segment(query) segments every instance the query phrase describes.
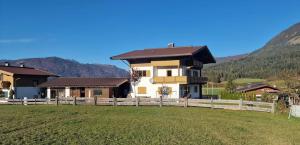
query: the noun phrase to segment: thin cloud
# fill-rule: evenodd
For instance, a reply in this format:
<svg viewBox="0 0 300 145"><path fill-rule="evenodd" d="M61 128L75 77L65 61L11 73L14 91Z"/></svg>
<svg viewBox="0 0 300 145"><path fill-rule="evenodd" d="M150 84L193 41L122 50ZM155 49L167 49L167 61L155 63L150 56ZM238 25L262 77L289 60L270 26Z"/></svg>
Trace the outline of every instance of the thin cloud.
<svg viewBox="0 0 300 145"><path fill-rule="evenodd" d="M8 43L6 44L11 43L30 43L36 41L36 39L30 38L22 38L18 39L0 39L0 43L5 44L3 43Z"/></svg>

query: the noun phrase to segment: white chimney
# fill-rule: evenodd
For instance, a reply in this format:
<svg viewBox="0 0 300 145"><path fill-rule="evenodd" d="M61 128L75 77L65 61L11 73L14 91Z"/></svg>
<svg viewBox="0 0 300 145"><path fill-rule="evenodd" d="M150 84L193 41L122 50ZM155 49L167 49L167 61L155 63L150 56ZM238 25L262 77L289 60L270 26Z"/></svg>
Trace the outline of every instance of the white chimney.
<svg viewBox="0 0 300 145"><path fill-rule="evenodd" d="M173 43L168 43L168 48L174 48L175 47L175 43L171 42Z"/></svg>
<svg viewBox="0 0 300 145"><path fill-rule="evenodd" d="M20 67L25 67L25 65L26 64L22 63L21 62Z"/></svg>
<svg viewBox="0 0 300 145"><path fill-rule="evenodd" d="M5 62L5 66L8 66L6 67L10 66L9 62Z"/></svg>

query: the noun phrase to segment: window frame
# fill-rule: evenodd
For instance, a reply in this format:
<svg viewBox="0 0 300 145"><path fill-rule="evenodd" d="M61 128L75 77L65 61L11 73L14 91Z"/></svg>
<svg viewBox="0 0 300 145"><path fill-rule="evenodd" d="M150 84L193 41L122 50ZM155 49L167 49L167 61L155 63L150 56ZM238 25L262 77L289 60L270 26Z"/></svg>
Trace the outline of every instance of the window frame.
<svg viewBox="0 0 300 145"><path fill-rule="evenodd" d="M94 88L93 91L93 96L94 96L98 97L103 95L103 92L101 88ZM99 91L99 95L95 95L95 91Z"/></svg>
<svg viewBox="0 0 300 145"><path fill-rule="evenodd" d="M174 76L172 74L172 70L167 70L167 77L169 77ZM169 75L169 73L170 73L170 74Z"/></svg>

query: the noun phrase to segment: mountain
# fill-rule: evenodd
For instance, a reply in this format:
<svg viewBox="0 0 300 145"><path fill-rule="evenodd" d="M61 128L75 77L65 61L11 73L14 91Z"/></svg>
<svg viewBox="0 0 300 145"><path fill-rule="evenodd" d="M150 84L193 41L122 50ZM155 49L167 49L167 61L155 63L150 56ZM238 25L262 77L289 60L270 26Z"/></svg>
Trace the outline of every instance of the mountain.
<svg viewBox="0 0 300 145"><path fill-rule="evenodd" d="M228 62L236 60L239 60L247 56L249 54L242 54L238 55L231 56L221 57L217 57L215 58L217 63L221 63Z"/></svg>
<svg viewBox="0 0 300 145"><path fill-rule="evenodd" d="M61 76L68 77L127 77L129 73L125 70L124 70L112 65L100 64L83 64L73 60L64 59L56 57L49 57L45 58L31 58L27 59L9 60L0 60L0 64L3 66L4 62L8 62L13 66L18 66L22 63L26 65L24 66L37 68L39 69L48 71Z"/></svg>
<svg viewBox="0 0 300 145"><path fill-rule="evenodd" d="M226 62L208 66L209 67L204 68L204 73L209 76L210 80L221 79L227 80L230 78L241 78L245 77L256 78L261 78L280 77L284 75L288 75L293 76L300 74L300 22L290 27L279 34L273 38L268 42L261 48L238 60L233 60Z"/></svg>

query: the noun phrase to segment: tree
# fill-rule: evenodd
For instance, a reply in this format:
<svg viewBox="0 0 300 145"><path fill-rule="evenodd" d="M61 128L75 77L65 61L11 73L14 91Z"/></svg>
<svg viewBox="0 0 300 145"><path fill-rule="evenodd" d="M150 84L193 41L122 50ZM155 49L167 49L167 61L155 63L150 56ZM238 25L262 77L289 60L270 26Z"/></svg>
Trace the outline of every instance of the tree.
<svg viewBox="0 0 300 145"><path fill-rule="evenodd" d="M236 86L232 79L228 80L228 81L225 88L227 92L228 91L230 93L231 93L235 92Z"/></svg>

